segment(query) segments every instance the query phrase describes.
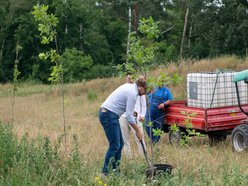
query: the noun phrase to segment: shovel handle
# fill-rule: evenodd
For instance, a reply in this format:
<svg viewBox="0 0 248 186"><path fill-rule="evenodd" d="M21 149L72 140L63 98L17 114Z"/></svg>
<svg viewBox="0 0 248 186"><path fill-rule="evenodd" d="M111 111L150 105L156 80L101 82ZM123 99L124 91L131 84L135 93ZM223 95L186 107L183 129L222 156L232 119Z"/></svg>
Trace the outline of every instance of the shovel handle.
<svg viewBox="0 0 248 186"><path fill-rule="evenodd" d="M152 168L152 166L149 160L148 161L147 152L146 150L142 139L140 141L143 151L145 158L149 167Z"/></svg>
<svg viewBox="0 0 248 186"><path fill-rule="evenodd" d="M140 141L142 148L144 154L148 154L147 153L144 146L143 140L141 139Z"/></svg>

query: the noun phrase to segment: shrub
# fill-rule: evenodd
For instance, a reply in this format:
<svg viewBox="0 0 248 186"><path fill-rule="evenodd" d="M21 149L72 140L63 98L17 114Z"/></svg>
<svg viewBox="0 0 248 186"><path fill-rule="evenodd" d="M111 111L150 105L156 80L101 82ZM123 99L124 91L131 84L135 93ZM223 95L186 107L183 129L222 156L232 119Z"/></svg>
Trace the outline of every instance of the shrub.
<svg viewBox="0 0 248 186"><path fill-rule="evenodd" d="M84 74L82 78L84 79L88 79L103 78L116 76L116 72L114 68L111 66L114 66L110 64L108 65L102 65L98 64L96 65L95 65L90 69L86 72Z"/></svg>
<svg viewBox="0 0 248 186"><path fill-rule="evenodd" d="M66 49L64 53L62 54L61 58L61 62L63 66L64 76L64 81L67 82L71 82L75 81L80 80L84 77L84 73L88 71L90 69L93 64L93 60L92 60L91 56L83 54L85 53L74 48L71 49Z"/></svg>
<svg viewBox="0 0 248 186"><path fill-rule="evenodd" d="M13 135L11 129L11 125L4 125L0 120L0 173L1 175L5 173L11 168L13 167L13 160L16 154L16 148L17 148L16 144L17 140L16 139Z"/></svg>
<svg viewBox="0 0 248 186"><path fill-rule="evenodd" d="M24 135L19 143L15 136L14 136L10 125L6 125L0 122L0 175L1 173L0 182L1 185L61 185L75 185L83 180L83 173L88 168L85 166L83 166L81 157L79 151L79 146L77 142L77 138L74 136L74 147L68 154L64 159L60 150L61 142L62 137L58 139L57 143L54 145L52 145L49 139L40 137L32 140L28 140L28 134Z"/></svg>
<svg viewBox="0 0 248 186"><path fill-rule="evenodd" d="M88 100L93 101L97 100L98 97L96 92L92 90L90 90L87 92L87 96Z"/></svg>

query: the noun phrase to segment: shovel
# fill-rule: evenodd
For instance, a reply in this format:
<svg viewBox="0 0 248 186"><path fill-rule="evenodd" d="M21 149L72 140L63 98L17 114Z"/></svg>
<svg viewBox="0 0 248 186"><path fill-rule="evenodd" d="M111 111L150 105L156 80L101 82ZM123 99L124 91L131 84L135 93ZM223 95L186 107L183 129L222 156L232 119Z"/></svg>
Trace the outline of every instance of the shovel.
<svg viewBox="0 0 248 186"><path fill-rule="evenodd" d="M147 152L144 146L143 140L141 139L140 141L144 155L147 163L149 167L150 168L146 169L146 173L147 177L151 177L153 174L153 176L156 175L157 168L152 165L148 159Z"/></svg>
<svg viewBox="0 0 248 186"><path fill-rule="evenodd" d="M144 155L147 163L149 167L146 171L147 178L150 178L156 175L157 173L157 171L166 173L167 174L171 174L171 173L173 166L168 164L156 164L152 165L148 159L147 155L147 151L145 149L143 141L144 140L140 140L140 141Z"/></svg>

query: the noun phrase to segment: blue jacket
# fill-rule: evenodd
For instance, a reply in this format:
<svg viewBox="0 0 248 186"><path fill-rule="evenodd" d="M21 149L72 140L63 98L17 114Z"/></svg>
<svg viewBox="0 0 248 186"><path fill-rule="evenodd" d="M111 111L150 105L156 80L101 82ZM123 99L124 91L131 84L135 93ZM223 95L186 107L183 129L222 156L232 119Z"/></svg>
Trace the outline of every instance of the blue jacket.
<svg viewBox="0 0 248 186"><path fill-rule="evenodd" d="M162 112L163 114L163 111L158 109L158 105L167 101L168 100L172 100L173 98L173 97L169 88L165 87L156 87L154 90L154 92L148 95L148 100L150 107L150 112L151 116L156 115L160 116Z"/></svg>

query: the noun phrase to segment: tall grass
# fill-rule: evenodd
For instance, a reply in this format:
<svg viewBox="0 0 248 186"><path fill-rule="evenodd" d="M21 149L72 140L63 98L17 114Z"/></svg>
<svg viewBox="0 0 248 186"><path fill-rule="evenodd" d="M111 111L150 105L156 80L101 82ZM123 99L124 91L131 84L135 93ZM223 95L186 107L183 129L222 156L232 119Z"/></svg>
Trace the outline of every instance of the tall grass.
<svg viewBox="0 0 248 186"><path fill-rule="evenodd" d="M152 182L147 179L145 173L146 165L136 158L132 159L124 159L122 165L122 170L121 174L113 172L104 180L99 173L99 164L103 158L99 158L94 162L88 162L86 158L80 154L80 145L76 136L73 136L73 140L72 147L68 156L65 156L61 150L61 137L53 146L48 138L38 137L29 141L26 134L19 141L12 132L9 125L3 124L1 121L0 126L0 170L1 174L0 179L0 185L105 185L137 185L148 184ZM196 158L198 155L197 150L193 156L194 160L189 162L184 162L181 152L178 153L179 164L174 169L172 175L160 174L154 178L154 185L162 184L163 185L239 185L244 186L248 184L248 175L243 173L242 169L233 158L227 155L226 159L220 158L219 164L205 164L203 159L217 153L213 151L209 152L205 151L200 157ZM196 163L192 169L185 169L185 164L192 164ZM184 156L192 156L186 151L192 151L189 149L183 149Z"/></svg>
<svg viewBox="0 0 248 186"><path fill-rule="evenodd" d="M34 84L20 83L18 86L16 93L16 96L28 96L34 94L38 94L50 92L52 90L52 86L48 85ZM4 85L0 85L0 97L8 97L10 94L12 86L11 84L6 84Z"/></svg>
<svg viewBox="0 0 248 186"><path fill-rule="evenodd" d="M17 94L15 108L15 122L12 130L8 124L10 121L10 104L8 90L11 86L9 85L0 85L0 92L5 92L4 96L0 96L0 118L3 122L0 123L0 185L102 185L136 185L151 184L146 180L145 170L147 166L143 156L141 156L137 153L135 141L132 139L133 158L129 159L123 157L121 164L121 174L111 173L107 178L102 179L100 175L107 146L107 141L102 128L98 120L98 109L107 96L117 87L125 81L124 79L108 78L66 85L65 103L65 111L68 124L68 140L69 146L68 153L65 154L61 140L63 129L61 118L61 110L59 106L61 104L60 91L56 86L42 85L26 85L18 89L26 93ZM189 147L172 146L169 143L167 134L163 134L159 143L154 147L156 154L155 163L168 163L174 165L172 177L163 175L156 178L154 185L205 185L248 185L248 153L244 153L238 154L232 151L229 137L226 142L214 146L210 146L207 137L194 137ZM152 72L153 75L159 74L159 70L171 74L181 71L180 75L185 79L180 86L170 87L175 98L180 99L185 99L183 93L185 90L186 75L188 72L201 71L211 71L215 68L213 66L225 68L234 67L239 70L246 69L248 62L231 56L216 59L197 61L186 61L180 65L171 64L160 68ZM97 96L93 102L88 96L89 90L93 91ZM151 156L149 150L147 155Z"/></svg>
<svg viewBox="0 0 248 186"><path fill-rule="evenodd" d="M91 170L81 156L79 150L77 138L74 135L74 141L73 146L68 156L64 156L60 150L61 140L56 141L56 145L52 145L48 138L38 137L29 141L26 134L18 141L10 129L9 125L3 124L1 121L0 126L0 156L1 160L0 169L1 173L0 180L1 185L86 185L91 182L88 178L89 174L87 172Z"/></svg>

